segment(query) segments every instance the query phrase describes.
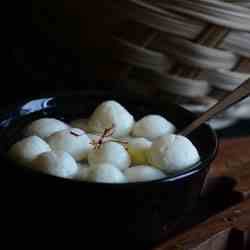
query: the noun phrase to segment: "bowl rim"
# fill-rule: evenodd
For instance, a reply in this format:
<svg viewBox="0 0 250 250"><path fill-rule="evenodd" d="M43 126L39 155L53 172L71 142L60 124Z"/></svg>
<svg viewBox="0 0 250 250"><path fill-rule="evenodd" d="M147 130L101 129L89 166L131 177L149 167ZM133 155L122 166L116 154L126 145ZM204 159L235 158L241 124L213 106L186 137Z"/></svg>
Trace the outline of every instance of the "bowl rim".
<svg viewBox="0 0 250 250"><path fill-rule="evenodd" d="M30 168L26 168L18 164L13 163L1 150L0 152L1 158L12 164L10 165L20 168L24 171L27 171L40 176L44 176L68 182L75 183L80 183L86 185L93 185L103 187L132 187L146 185L151 185L169 182L172 182L183 179L190 176L200 172L207 168L209 164L213 161L217 154L219 141L216 131L208 124L206 123L201 126L204 126L209 130L210 130L211 136L215 142L215 145L211 154L204 158L199 161L188 168L160 179L142 182L118 183L103 183L91 182L75 179L73 179L56 176L46 173L40 171L36 171ZM6 110L5 115L1 114L0 119L0 124L1 126L2 122L9 118L20 108L21 108L30 102L38 100L49 100L58 98L63 97L68 97L76 95L97 95L101 97L109 96L115 94L115 98L120 97L126 98L126 93L118 93L117 91L95 90L82 90L78 91L63 91L55 93L52 91L36 95L33 95L27 98L23 98L19 101L17 101L10 106L3 110ZM197 116L195 114L181 106L172 102L164 100L157 100L156 105L168 104L176 108L181 110L186 113L191 117L195 118ZM132 94L132 98L137 97L146 102L149 102L146 96L136 94ZM0 127L0 133L5 128ZM16 118L21 116L20 115L16 115ZM41 111L43 108L41 106Z"/></svg>

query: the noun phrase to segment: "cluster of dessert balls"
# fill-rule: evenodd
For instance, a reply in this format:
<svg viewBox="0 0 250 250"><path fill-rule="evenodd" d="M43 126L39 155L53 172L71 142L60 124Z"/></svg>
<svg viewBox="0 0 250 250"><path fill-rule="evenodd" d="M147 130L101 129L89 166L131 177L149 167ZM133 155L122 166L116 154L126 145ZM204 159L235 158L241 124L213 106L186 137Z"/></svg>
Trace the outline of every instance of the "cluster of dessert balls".
<svg viewBox="0 0 250 250"><path fill-rule="evenodd" d="M110 100L102 103L97 107L89 118L78 119L73 121L69 124L54 118L41 118L30 123L23 131L23 139L12 145L8 153L10 159L23 166L55 176L92 182L111 183L143 182L155 180L163 178L169 175L188 168L200 160L198 151L189 139L183 136L174 134L176 130L175 126L163 117L155 114L148 115L137 121L134 118L122 105L115 101Z"/></svg>

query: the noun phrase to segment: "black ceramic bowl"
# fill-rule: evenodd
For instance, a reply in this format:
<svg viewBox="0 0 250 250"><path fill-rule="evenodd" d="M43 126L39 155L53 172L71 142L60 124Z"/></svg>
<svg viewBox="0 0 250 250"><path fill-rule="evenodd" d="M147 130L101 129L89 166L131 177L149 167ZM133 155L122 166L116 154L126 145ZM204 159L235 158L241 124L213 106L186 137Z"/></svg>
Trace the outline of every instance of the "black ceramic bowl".
<svg viewBox="0 0 250 250"><path fill-rule="evenodd" d="M142 245L146 245L158 241L170 233L173 229L195 205L200 193L209 165L215 156L217 148L217 138L213 130L207 125L202 126L189 136L198 149L202 160L187 171L160 180L142 183L126 184L103 184L74 181L39 173L13 164L3 155L10 145L20 138L22 128L32 120L42 117L55 117L67 121L81 117L88 117L97 105L105 100L112 99L116 100L123 105L138 119L147 114L159 114L171 121L180 129L194 120L194 115L178 106L157 100L145 99L141 97L99 92L79 92L64 95L26 101L12 109L12 112L7 113L0 119L1 167L4 175L9 217L15 221L15 226L25 224L31 234L43 226L46 226L44 239L55 232L59 233L64 240L74 238L75 242L90 242L94 245L107 243L111 245L118 242L123 245L136 242Z"/></svg>

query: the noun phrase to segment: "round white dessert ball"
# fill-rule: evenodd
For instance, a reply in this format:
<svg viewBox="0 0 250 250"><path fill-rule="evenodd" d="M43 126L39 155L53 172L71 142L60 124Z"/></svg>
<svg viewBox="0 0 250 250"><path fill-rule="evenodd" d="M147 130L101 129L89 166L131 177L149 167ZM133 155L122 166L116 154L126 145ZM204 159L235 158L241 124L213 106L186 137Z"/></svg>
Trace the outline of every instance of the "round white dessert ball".
<svg viewBox="0 0 250 250"><path fill-rule="evenodd" d="M29 165L31 161L39 155L45 152L51 151L51 149L49 145L43 140L37 136L31 136L23 139L12 145L9 151L8 152L9 157L14 161L15 161L19 164L27 166Z"/></svg>
<svg viewBox="0 0 250 250"><path fill-rule="evenodd" d="M147 159L147 152L151 146L152 144L152 142L144 138L130 138L128 141L128 146L127 144L129 154L133 165L142 165L147 164L148 160Z"/></svg>
<svg viewBox="0 0 250 250"><path fill-rule="evenodd" d="M72 178L76 173L78 171L78 167L76 162L72 156L68 153L63 151L56 150L58 151L54 151L46 152L41 154L32 161L31 165L34 170L36 170L49 174L60 177L68 178Z"/></svg>
<svg viewBox="0 0 250 250"><path fill-rule="evenodd" d="M124 173L128 180L128 182L143 182L161 179L167 176L162 171L151 166L145 165L141 165L139 166L134 166L125 170Z"/></svg>
<svg viewBox="0 0 250 250"><path fill-rule="evenodd" d="M174 133L175 129L175 127L172 123L168 121L163 117L159 115L147 115L135 123L135 124L132 130L132 135L138 137L142 137L146 138L150 140L153 140L160 136L167 134Z"/></svg>
<svg viewBox="0 0 250 250"><path fill-rule="evenodd" d="M88 180L92 182L107 183L126 183L127 181L127 179L125 175L115 166L111 164L107 163L102 163L91 167L89 173Z"/></svg>
<svg viewBox="0 0 250 250"><path fill-rule="evenodd" d="M151 164L163 170L167 173L174 173L187 168L198 162L200 158L199 154L196 148L189 139L183 136L171 134L160 137L154 141L148 153L148 159Z"/></svg>
<svg viewBox="0 0 250 250"><path fill-rule="evenodd" d="M86 132L90 132L89 128L88 127L88 119L84 118L80 118L82 119L77 119L70 122L70 126L74 128L78 128Z"/></svg>
<svg viewBox="0 0 250 250"><path fill-rule="evenodd" d="M36 135L44 139L48 137L54 133L68 128L69 126L63 122L59 120L52 118L42 118L32 122L32 123L28 125L24 131L24 134L27 136Z"/></svg>
<svg viewBox="0 0 250 250"><path fill-rule="evenodd" d="M85 132L79 129L75 128L70 128L72 129L68 129L57 132L48 137L47 140L48 143L53 150L60 150L65 151L71 154L76 161L78 161L82 160L86 158L88 153L93 147L91 144L91 141Z"/></svg>
<svg viewBox="0 0 250 250"><path fill-rule="evenodd" d="M95 110L91 116L89 120L88 126L91 131L99 133L103 133L104 130L110 128L114 125L114 131L113 135L114 137L118 137L127 136L130 132L134 124L134 119L132 115L122 106L118 103L118 102L110 100L112 101L106 101L99 105Z"/></svg>
<svg viewBox="0 0 250 250"><path fill-rule="evenodd" d="M88 155L88 161L90 165L94 165L103 163L107 163L115 165L115 166L121 170L123 170L129 167L131 160L129 155L125 148L121 144L114 142L106 142L102 144L100 148L91 150Z"/></svg>
<svg viewBox="0 0 250 250"><path fill-rule="evenodd" d="M76 173L73 177L73 179L85 181L88 178L90 169L90 165L89 165L86 163L77 163L78 167L78 169Z"/></svg>

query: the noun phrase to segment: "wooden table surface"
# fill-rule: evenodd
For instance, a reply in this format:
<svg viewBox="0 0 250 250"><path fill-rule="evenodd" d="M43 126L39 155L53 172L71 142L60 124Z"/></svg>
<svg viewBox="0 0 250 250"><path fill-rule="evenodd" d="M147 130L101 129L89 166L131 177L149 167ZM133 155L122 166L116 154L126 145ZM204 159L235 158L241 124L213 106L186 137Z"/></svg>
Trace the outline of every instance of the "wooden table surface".
<svg viewBox="0 0 250 250"><path fill-rule="evenodd" d="M186 224L182 225L171 238L152 249L157 250L233 250L250 250L250 157L250 137L246 138L234 139L221 141L218 155L211 168L204 187L201 200L196 209L187 220Z"/></svg>

